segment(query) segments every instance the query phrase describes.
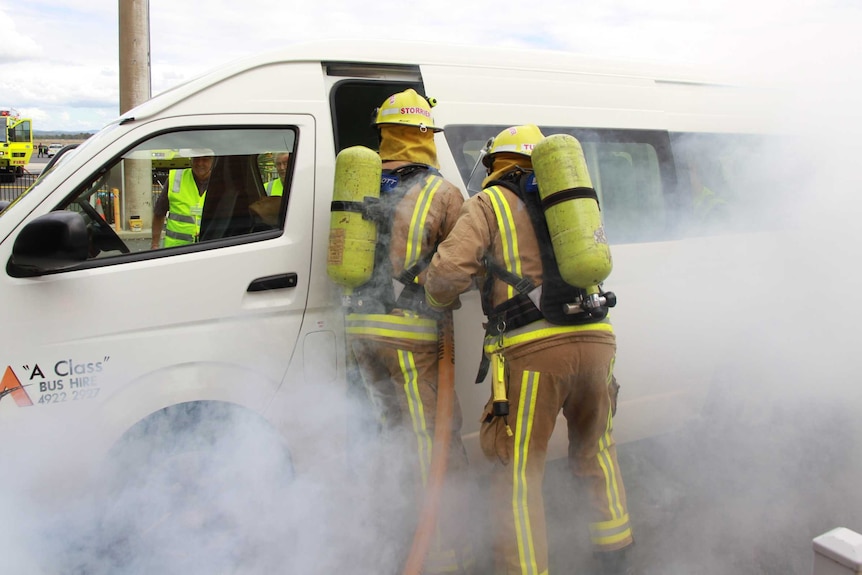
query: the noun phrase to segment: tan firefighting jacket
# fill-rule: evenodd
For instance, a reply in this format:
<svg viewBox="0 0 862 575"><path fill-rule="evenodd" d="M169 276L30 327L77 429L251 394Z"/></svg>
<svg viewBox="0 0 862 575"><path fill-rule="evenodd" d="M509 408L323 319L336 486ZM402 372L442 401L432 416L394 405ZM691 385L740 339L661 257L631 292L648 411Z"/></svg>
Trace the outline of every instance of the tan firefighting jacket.
<svg viewBox="0 0 862 575"><path fill-rule="evenodd" d="M488 280L493 282L489 304L494 308L515 296L517 292L513 286L489 275L484 262L486 255L519 277L528 278L537 286L541 285L543 277L541 256L537 238L526 207L516 194L502 185L487 188L464 203L459 219L449 236L439 247L427 271L425 288L429 303L436 307L445 307L453 304L459 294L471 288L476 281L481 289ZM507 331L501 338L486 339L486 351L559 335L565 335L575 332L595 330L613 332L609 321L578 325L557 325L541 320L515 330Z"/></svg>
<svg viewBox="0 0 862 575"><path fill-rule="evenodd" d="M424 176L416 178L397 206L393 219L390 243L390 258L393 276L397 277L404 269L409 268L435 249L453 229L464 200L460 191L456 186L433 171L428 171ZM403 349L413 349L436 345L437 337L436 320L422 316L412 311L395 309L390 314L348 314L346 327L348 335L359 336L396 343ZM410 163L399 161L395 162L384 162L383 168L392 170ZM416 279L420 286L424 284L427 270L423 270Z"/></svg>

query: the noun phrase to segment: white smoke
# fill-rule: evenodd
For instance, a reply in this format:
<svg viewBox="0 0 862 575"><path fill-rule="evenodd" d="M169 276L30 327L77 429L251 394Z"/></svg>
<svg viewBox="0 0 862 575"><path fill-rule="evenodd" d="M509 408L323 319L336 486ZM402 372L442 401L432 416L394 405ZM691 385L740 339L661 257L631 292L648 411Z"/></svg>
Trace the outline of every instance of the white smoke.
<svg viewBox="0 0 862 575"><path fill-rule="evenodd" d="M289 452L259 417L218 404L202 414L180 405L172 410L170 419L156 419L132 430L128 441L119 446L86 493L70 496L64 485L62 465L48 463L55 454L51 441L45 441L34 456L33 444L18 452L4 451L4 468L13 470L0 493L0 526L9 536L0 540L0 563L3 573L101 575L159 573L320 573L350 570L360 573L400 571L408 550L416 516L413 484L408 480L410 467L396 438L378 434L372 425L352 425L348 418L362 418L368 406L324 385L311 385L296 393L297 405L325 405L326 409L296 410L297 423L315 443L314 461L306 462L302 473L292 473ZM353 430L347 446L336 440L347 426ZM56 488L54 495L33 487L42 481Z"/></svg>
<svg viewBox="0 0 862 575"><path fill-rule="evenodd" d="M711 394L697 420L672 434L619 447L635 531L635 556L643 574L811 574L813 538L840 525L862 532L862 443L859 332L862 321L859 216L862 211L862 175L859 170L860 88L858 58L850 58L845 49L859 42L842 35L847 25L829 21L815 42L785 43L767 50L762 37L750 39L752 63L736 65L758 83L769 85L782 144L757 158L749 174L756 185L739 198L745 208L726 230L715 230L713 251L700 254L707 266L692 268L666 321L656 320L649 345L678 354L677 362L722 366L714 373L701 373L712 381ZM587 544L568 552L561 542L556 550L565 567L589 565ZM561 513L554 526L573 538L577 521ZM635 380L621 382L621 397L653 382ZM620 346L618 362L636 350ZM673 269L669 276L685 275L686 269ZM582 520L579 509L566 508Z"/></svg>

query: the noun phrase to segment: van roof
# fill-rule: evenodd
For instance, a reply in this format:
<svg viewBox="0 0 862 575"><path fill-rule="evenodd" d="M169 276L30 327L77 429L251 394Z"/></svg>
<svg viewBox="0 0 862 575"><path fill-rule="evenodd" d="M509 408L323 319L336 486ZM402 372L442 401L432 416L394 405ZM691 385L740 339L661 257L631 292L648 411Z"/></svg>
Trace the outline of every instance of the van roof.
<svg viewBox="0 0 862 575"><path fill-rule="evenodd" d="M252 56L239 61L251 66L256 62L261 64L279 61L318 61L372 63L386 63L406 65L443 65L514 69L547 70L574 72L604 73L617 75L670 78L682 74L692 79L696 73L693 68L645 60L600 58L578 53L518 47L488 47L476 45L443 44L427 42L406 42L381 40L356 42L332 40L293 45Z"/></svg>
<svg viewBox="0 0 862 575"><path fill-rule="evenodd" d="M171 88L128 112L125 117L145 118L207 87L247 70L285 62L311 62L373 64L401 66L438 66L557 72L563 74L580 73L645 79L669 83L726 85L735 83L711 75L707 78L703 72L693 67L646 60L599 58L577 53L514 47L491 48L482 46L377 40L370 41L329 40L295 44L234 60Z"/></svg>

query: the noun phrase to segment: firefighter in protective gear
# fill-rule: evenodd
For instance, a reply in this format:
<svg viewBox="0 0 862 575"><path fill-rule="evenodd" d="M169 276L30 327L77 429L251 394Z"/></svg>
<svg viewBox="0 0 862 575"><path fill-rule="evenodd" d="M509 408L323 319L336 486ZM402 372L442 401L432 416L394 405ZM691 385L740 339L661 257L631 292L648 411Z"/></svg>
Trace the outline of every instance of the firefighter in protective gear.
<svg viewBox="0 0 862 575"><path fill-rule="evenodd" d="M622 573L626 549L634 542L612 434L612 413L616 397L613 367L616 346L614 333L608 319L582 318L574 324L550 323L531 296L547 276L541 249L540 221L530 214L529 188L532 148L544 137L537 126L511 126L489 142L483 160L488 172L482 191L466 201L458 221L431 261L426 280L426 299L435 310L450 307L477 279L482 290L483 308L489 320L484 346L495 392L483 412L480 440L484 454L495 463L490 486L498 573L542 575L548 572L548 551L542 489L546 451L560 409L568 422L569 456L574 474L590 494L590 541L603 563ZM502 400L509 404L500 410Z"/></svg>
<svg viewBox="0 0 862 575"><path fill-rule="evenodd" d="M214 163L214 158L211 150L197 149L186 152L191 156L191 169L170 170L166 184L154 207L151 248L158 249L162 230L166 226L164 246L168 247L185 245L197 242L199 237L202 213L210 177Z"/></svg>
<svg viewBox="0 0 862 575"><path fill-rule="evenodd" d="M424 305L425 269L437 245L444 240L453 226L464 201L461 191L439 174L434 133L442 130L434 125L429 103L414 90L409 89L387 98L377 111L374 123L379 131L382 172L377 210L377 243L371 279L352 290L347 303L346 330L349 348L352 352L381 428L396 431L386 436L408 436L404 448L411 472L415 472L416 502L412 507L418 510L428 476L434 437L438 376L438 315ZM456 397L454 408L444 496L435 537L425 560L423 573L470 573L474 561L467 518L463 516L467 504L457 499L463 490L451 488L465 480L467 469L466 453L460 437L461 413Z"/></svg>

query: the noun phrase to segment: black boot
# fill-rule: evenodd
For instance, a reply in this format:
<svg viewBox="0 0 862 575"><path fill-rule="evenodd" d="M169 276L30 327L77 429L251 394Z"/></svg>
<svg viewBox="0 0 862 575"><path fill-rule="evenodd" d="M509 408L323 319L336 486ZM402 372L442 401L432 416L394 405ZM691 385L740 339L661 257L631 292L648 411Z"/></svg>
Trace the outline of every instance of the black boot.
<svg viewBox="0 0 862 575"><path fill-rule="evenodd" d="M597 554L600 561L599 573L602 575L635 575L636 573L633 563L630 551L630 546L620 550L600 553Z"/></svg>

